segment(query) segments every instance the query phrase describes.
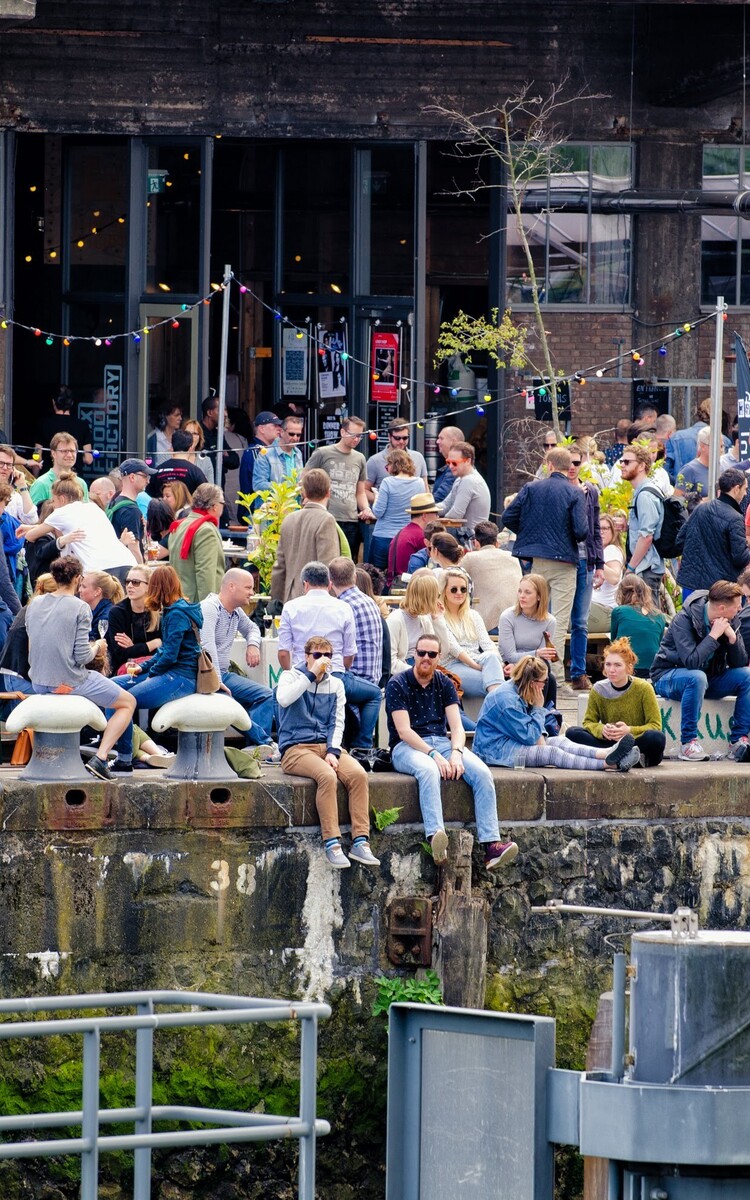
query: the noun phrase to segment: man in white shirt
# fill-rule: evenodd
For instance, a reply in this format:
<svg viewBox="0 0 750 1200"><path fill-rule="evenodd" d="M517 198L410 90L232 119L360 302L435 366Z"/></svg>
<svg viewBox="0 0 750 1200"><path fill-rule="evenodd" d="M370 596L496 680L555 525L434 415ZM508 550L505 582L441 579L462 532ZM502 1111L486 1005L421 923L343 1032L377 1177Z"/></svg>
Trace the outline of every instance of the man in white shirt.
<svg viewBox="0 0 750 1200"><path fill-rule="evenodd" d="M135 564L135 558L123 540L119 540L110 521L97 504L85 502L81 499L81 480L71 475L54 482L52 486L53 510L42 524L19 525L18 536L33 541L49 533L55 534L58 548L63 555L73 554L82 563L83 573L103 571L113 575L124 584L128 572ZM133 534L126 531L122 538L134 542Z"/></svg>
<svg viewBox="0 0 750 1200"><path fill-rule="evenodd" d="M301 577L305 594L284 604L280 622L278 658L282 670L290 670L292 666L300 668L305 664L305 644L310 636L319 636L328 640L332 647L331 665L333 674L341 676L351 668L356 652L355 622L351 608L329 594L330 579L328 567L320 562L309 562L302 570Z"/></svg>
<svg viewBox="0 0 750 1200"><path fill-rule="evenodd" d="M221 678L221 689L227 692L245 708L252 721L251 728L243 733L246 744L274 746L271 740L274 701L272 689L229 670L234 639L238 635L246 640L245 662L250 667L257 667L260 662L260 631L243 610L254 594L254 581L251 574L239 568L232 568L225 572L219 593L210 593L201 603L203 623L200 633L202 647L209 652Z"/></svg>

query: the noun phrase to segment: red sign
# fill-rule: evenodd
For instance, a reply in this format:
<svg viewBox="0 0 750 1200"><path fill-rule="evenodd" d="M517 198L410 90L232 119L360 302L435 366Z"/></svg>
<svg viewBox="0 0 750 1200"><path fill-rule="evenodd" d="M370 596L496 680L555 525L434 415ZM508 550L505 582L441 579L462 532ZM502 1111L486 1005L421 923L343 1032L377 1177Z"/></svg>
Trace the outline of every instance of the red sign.
<svg viewBox="0 0 750 1200"><path fill-rule="evenodd" d="M371 393L373 402L397 403L399 398L399 334L395 332L385 332L373 329L371 358L372 368Z"/></svg>

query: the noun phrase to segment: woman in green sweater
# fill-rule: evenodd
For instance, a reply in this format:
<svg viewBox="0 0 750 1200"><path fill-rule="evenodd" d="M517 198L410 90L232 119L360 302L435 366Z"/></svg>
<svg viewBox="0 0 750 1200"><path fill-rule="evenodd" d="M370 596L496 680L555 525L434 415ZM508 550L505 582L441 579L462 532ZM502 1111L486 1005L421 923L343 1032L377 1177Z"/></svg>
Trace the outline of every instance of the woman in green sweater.
<svg viewBox="0 0 750 1200"><path fill-rule="evenodd" d="M594 747L607 747L627 734L631 734L641 755L641 766L650 767L657 766L662 760L665 747L665 737L661 728L661 716L654 690L650 682L634 676L635 655L628 639L623 637L609 644L604 651L604 669L605 679L595 684L590 692L582 727L569 729L566 735L571 742Z"/></svg>
<svg viewBox="0 0 750 1200"><path fill-rule="evenodd" d="M636 656L637 662L635 673L639 678L648 679L651 666L658 650L668 620L655 606L650 589L641 577L631 572L623 577L617 592L617 605L612 611L610 625L610 635L613 641L623 637L628 639Z"/></svg>

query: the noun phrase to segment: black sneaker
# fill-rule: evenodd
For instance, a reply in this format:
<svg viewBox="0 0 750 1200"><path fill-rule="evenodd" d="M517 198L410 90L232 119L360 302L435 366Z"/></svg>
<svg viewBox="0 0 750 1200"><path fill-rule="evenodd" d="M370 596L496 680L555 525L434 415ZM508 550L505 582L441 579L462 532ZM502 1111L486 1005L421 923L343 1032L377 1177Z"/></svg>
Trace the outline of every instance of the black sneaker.
<svg viewBox="0 0 750 1200"><path fill-rule="evenodd" d="M629 734L622 737L619 741L605 758L604 761L607 766L619 768L621 763L626 759L635 746L635 738Z"/></svg>
<svg viewBox="0 0 750 1200"><path fill-rule="evenodd" d="M111 773L122 774L128 774L133 773L133 766L132 761L129 761L118 758L113 762L107 765Z"/></svg>
<svg viewBox="0 0 750 1200"><path fill-rule="evenodd" d="M98 779L105 781L111 781L113 777L108 765L96 756L94 756L84 763L85 769Z"/></svg>

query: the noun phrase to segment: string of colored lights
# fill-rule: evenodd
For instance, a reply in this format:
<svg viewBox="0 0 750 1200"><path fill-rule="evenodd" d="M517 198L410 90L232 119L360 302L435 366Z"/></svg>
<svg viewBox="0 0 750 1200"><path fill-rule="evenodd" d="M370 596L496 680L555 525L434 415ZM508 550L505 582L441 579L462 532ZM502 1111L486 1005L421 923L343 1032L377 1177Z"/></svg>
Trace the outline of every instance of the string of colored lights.
<svg viewBox="0 0 750 1200"><path fill-rule="evenodd" d="M691 333L706 322L717 317L714 311L702 315L692 321L677 323L672 333L654 339L628 351L621 351L600 363L556 377L555 386L562 384L585 386L589 378L601 379L629 357L636 366L645 362L644 355L656 347L660 357L666 356L669 344ZM106 336L61 334L23 323L4 315L0 321L0 329L17 328L43 339L48 347L60 342L65 348L77 341L108 347L117 341L128 339L137 344L153 331L167 325L179 329L180 319L176 314L163 319L125 332L111 333ZM304 327L297 323L259 296L254 290L232 273L220 284L212 284L212 291L194 302L181 304L182 313L191 313L202 305L208 306L214 297L236 282L240 295L247 295L282 324L295 330L296 337L301 340L306 338L319 354L326 353L322 340L310 326L310 318L306 318ZM474 412L479 416L484 415L487 408L500 403L537 396L544 400L550 387L548 380L534 387L525 387L493 396L491 391L484 393L481 401L474 403L462 403L460 407L440 414L441 420ZM462 389L423 379L409 377L401 380L400 389L408 393L411 388L424 388L436 396L443 394L454 398L459 397ZM370 370L370 364L342 350L341 360ZM127 458L137 456L139 451L126 450L117 452L106 452L107 457ZM404 427L423 430L425 421L404 419ZM368 431L370 440L375 441L386 432L377 427ZM310 450L327 443L325 437L307 441ZM372 371L372 379L376 383L380 378L378 371ZM100 457L100 451L92 450L93 457ZM723 311L723 320L727 321L727 312ZM36 449L30 446L19 444L23 448Z"/></svg>

